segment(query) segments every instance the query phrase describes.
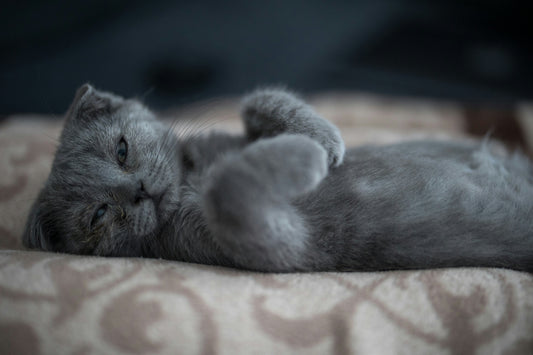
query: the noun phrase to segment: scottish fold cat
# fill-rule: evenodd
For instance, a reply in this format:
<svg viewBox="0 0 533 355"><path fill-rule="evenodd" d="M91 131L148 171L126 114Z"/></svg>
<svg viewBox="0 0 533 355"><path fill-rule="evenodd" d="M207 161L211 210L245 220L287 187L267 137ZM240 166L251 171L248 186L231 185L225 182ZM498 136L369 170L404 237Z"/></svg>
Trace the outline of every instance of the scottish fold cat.
<svg viewBox="0 0 533 355"><path fill-rule="evenodd" d="M180 139L142 104L84 85L77 92L69 110L49 177L30 212L23 240L25 247L76 254L160 258L226 266L267 272L387 270L471 266L508 268L533 272L533 166L525 157L519 154L496 154L489 143L435 142L424 141L345 149L339 130L292 93L282 89L260 89L244 97L242 115L246 132L242 135L214 133Z"/></svg>

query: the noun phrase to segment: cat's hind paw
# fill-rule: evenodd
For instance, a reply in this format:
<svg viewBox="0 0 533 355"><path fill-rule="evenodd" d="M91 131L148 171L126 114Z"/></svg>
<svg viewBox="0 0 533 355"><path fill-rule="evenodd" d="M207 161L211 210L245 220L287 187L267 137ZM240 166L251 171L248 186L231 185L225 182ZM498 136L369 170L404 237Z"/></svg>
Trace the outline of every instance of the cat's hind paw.
<svg viewBox="0 0 533 355"><path fill-rule="evenodd" d="M291 197L300 195L314 189L328 173L328 156L323 147L314 140L302 135L283 134L272 138L259 140L243 152L243 157L254 170L261 174L266 184L274 191Z"/></svg>
<svg viewBox="0 0 533 355"><path fill-rule="evenodd" d="M314 189L326 175L328 171L327 153L323 147L315 141L302 135L294 135L285 134L270 138L261 139L247 147L241 153L229 156L220 164L216 168L212 174L212 181L220 190L231 191L240 191L239 194L254 196L259 200L264 197L269 198L285 197L290 198L299 196Z"/></svg>

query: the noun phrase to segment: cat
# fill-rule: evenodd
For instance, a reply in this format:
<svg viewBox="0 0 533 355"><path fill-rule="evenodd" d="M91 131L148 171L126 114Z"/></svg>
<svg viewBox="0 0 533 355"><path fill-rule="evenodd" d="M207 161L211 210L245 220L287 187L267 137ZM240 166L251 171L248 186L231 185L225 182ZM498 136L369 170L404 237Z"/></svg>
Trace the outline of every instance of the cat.
<svg viewBox="0 0 533 355"><path fill-rule="evenodd" d="M244 97L242 111L245 133L239 136L218 132L180 139L140 102L97 90L87 84L79 88L69 109L49 177L30 211L23 239L25 247L58 252L107 256L160 258L267 272L360 271L454 267L498 267L533 272L533 165L523 154L496 154L488 142L440 142L420 141L381 146L363 146L346 150L338 128L322 117L292 92L277 88L258 89Z"/></svg>

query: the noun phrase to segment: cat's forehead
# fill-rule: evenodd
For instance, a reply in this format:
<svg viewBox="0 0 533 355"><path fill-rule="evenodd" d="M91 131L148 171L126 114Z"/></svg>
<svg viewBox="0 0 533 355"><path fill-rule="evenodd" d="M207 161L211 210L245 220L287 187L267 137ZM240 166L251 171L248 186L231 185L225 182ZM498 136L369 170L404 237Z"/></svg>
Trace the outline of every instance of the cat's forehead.
<svg viewBox="0 0 533 355"><path fill-rule="evenodd" d="M89 122L85 122L81 124L67 122L60 138L60 144L57 155L69 155L100 154L106 150L112 150L121 138L134 145L139 144L145 144L151 141L158 139L164 129L163 125L148 111L141 108L134 108L126 107L108 115L98 117Z"/></svg>
<svg viewBox="0 0 533 355"><path fill-rule="evenodd" d="M132 100L127 100L112 111L102 111L94 114L88 118L82 119L74 117L67 117L63 130L62 139L66 136L103 135L111 133L116 130L138 125L146 121L150 121L154 116L140 104Z"/></svg>

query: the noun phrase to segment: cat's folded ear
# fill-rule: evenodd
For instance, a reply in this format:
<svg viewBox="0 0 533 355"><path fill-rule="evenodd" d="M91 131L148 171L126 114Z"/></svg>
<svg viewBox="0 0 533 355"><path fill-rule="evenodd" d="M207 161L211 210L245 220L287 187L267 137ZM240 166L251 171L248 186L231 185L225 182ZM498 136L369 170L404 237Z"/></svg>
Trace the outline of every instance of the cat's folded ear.
<svg viewBox="0 0 533 355"><path fill-rule="evenodd" d="M124 99L121 97L108 92L104 92L97 90L89 84L84 84L77 90L73 101L66 115L67 120L80 120L85 121L90 120L107 115L109 115L123 104Z"/></svg>

